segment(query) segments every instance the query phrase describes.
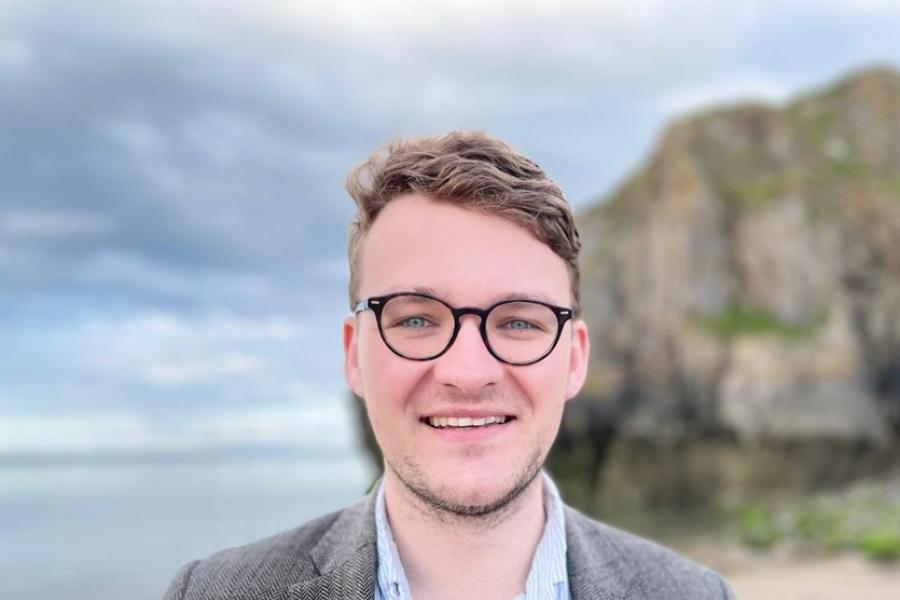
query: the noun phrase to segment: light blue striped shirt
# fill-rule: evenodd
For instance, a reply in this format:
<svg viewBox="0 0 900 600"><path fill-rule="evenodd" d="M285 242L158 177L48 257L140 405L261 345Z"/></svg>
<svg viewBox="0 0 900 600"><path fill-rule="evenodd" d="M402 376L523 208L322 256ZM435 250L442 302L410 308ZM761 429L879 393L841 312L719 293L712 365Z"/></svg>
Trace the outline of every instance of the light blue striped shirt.
<svg viewBox="0 0 900 600"><path fill-rule="evenodd" d="M550 477L543 473L543 501L547 520L544 531L534 556L526 583L525 593L513 600L570 600L566 562L565 519L562 502L557 489ZM386 513L382 481L377 490L375 507L378 567L374 598L378 600L413 600Z"/></svg>

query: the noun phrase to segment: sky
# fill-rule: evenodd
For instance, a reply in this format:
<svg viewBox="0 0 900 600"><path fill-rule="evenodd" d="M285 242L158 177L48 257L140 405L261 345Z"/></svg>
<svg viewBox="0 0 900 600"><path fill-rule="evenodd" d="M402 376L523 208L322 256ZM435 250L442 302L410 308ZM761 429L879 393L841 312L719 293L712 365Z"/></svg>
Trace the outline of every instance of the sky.
<svg viewBox="0 0 900 600"><path fill-rule="evenodd" d="M346 228L355 208L342 187L348 171L392 138L458 129L486 129L535 159L565 190L577 210L603 200L641 164L670 120L718 104L753 100L779 104L869 65L900 66L900 3L870 0L669 2L661 0L348 1L0 0L0 457L9 453L189 448L230 443L267 443L326 448L353 443L342 366L341 323L347 312Z"/></svg>

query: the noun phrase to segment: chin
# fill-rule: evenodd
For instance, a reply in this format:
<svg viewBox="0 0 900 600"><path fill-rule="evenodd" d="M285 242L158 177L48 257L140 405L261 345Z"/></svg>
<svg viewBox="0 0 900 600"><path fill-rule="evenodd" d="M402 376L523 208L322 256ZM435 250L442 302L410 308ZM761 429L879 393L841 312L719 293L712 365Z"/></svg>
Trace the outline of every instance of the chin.
<svg viewBox="0 0 900 600"><path fill-rule="evenodd" d="M482 468L476 473L469 471L470 476L441 478L425 475L421 470L410 464L393 464L389 462L390 467L403 485L427 506L443 513L464 516L479 517L497 513L513 504L529 486L539 474L542 464L542 453L537 452L511 473L508 465L498 468ZM498 473L505 473L507 477L500 479ZM459 473L459 470L449 471Z"/></svg>
<svg viewBox="0 0 900 600"><path fill-rule="evenodd" d="M501 486L497 481L488 483L482 482L473 482L469 483L457 482L452 487L438 488L436 495L445 499L449 504L474 508L496 504L515 489L515 485L505 483Z"/></svg>

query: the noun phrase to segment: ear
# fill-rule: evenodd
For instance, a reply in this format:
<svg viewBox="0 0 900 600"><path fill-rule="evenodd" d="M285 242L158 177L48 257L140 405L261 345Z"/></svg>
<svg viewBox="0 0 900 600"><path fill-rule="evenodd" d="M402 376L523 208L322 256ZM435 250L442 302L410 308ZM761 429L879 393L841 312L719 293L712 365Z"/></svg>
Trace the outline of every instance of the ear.
<svg viewBox="0 0 900 600"><path fill-rule="evenodd" d="M357 319L355 315L350 315L344 320L343 327L344 369L346 381L353 392L362 399L364 396L362 380L359 367L358 334Z"/></svg>
<svg viewBox="0 0 900 600"><path fill-rule="evenodd" d="M581 389L586 379L589 361L590 344L587 326L582 319L572 320L572 342L570 352L569 370L566 391L566 400L573 398Z"/></svg>

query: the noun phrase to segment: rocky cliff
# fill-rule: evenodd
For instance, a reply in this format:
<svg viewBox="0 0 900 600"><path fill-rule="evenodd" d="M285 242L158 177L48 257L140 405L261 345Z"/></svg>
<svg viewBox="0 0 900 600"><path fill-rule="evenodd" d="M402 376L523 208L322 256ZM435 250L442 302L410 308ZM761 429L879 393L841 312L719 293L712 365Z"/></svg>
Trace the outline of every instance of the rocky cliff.
<svg viewBox="0 0 900 600"><path fill-rule="evenodd" d="M590 484L572 490L588 508L599 498L608 503L653 503L662 498L696 499L725 488L737 494L764 487L841 481L890 462L900 431L900 73L882 67L863 72L783 106L745 105L727 107L684 118L667 129L648 162L613 195L579 216L585 246L582 257L583 305L592 333L592 370L581 398L571 405L552 465L564 480L577 473Z"/></svg>

